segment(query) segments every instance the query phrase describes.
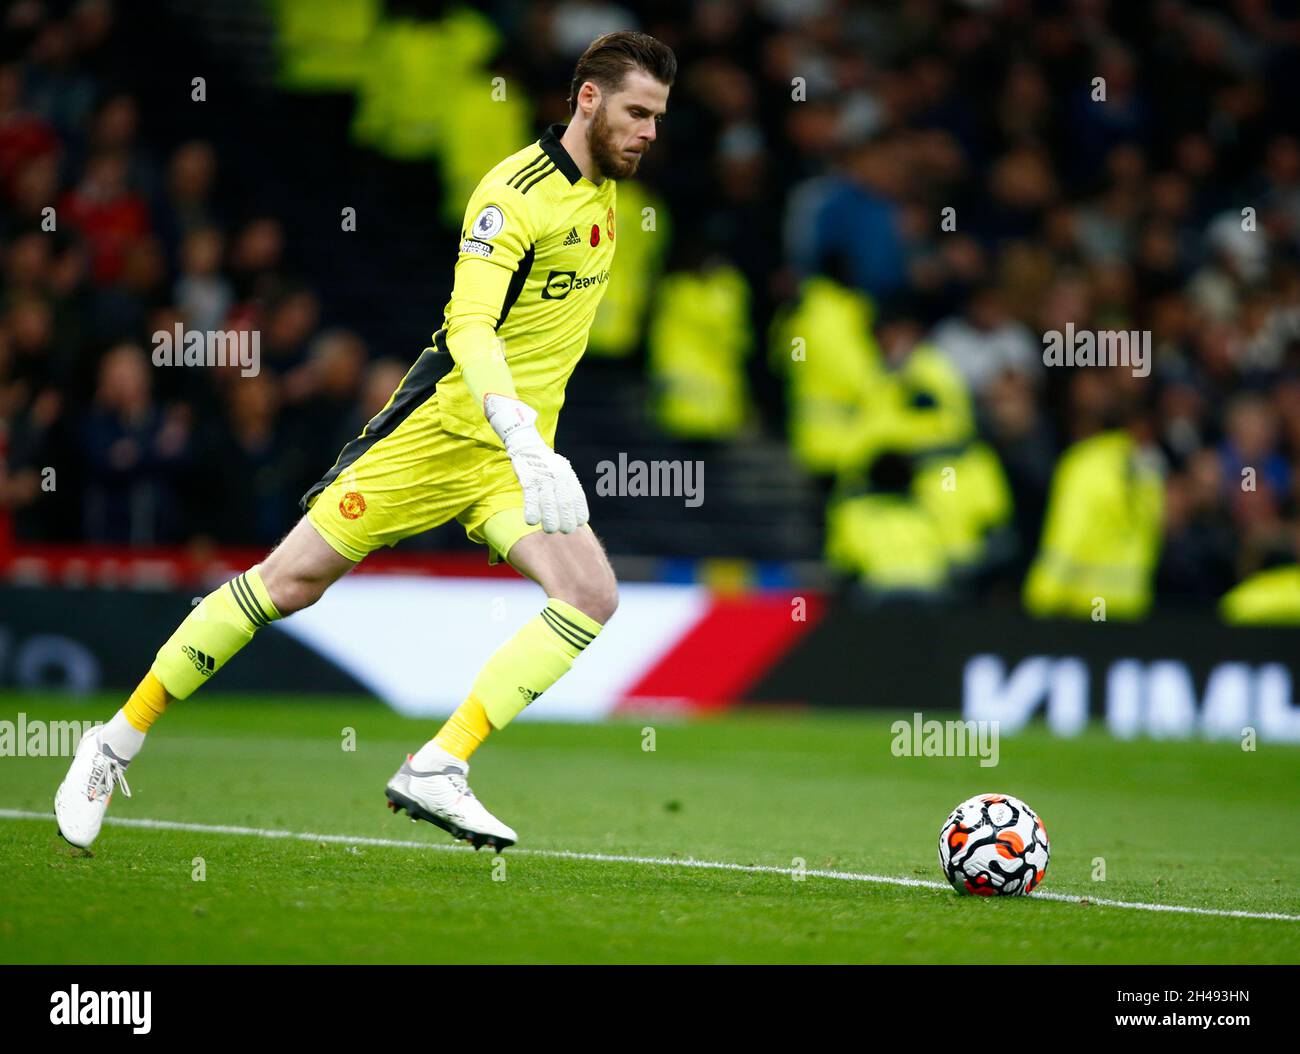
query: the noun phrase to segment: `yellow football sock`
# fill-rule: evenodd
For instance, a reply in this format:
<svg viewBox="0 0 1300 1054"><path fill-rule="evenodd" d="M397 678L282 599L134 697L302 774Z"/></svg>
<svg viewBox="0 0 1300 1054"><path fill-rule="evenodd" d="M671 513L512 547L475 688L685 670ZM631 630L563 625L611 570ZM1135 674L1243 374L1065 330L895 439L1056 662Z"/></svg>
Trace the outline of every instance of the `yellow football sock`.
<svg viewBox="0 0 1300 1054"><path fill-rule="evenodd" d="M471 694L449 718L432 740L439 747L463 761L467 761L488 736L491 726L482 703Z"/></svg>
<svg viewBox="0 0 1300 1054"><path fill-rule="evenodd" d="M159 651L150 671L174 699L185 699L203 684L246 644L260 628L281 617L273 603L255 567L229 581L205 597L190 613Z"/></svg>
<svg viewBox="0 0 1300 1054"><path fill-rule="evenodd" d="M525 625L493 654L478 675L472 687L470 698L479 700L493 729L502 729L529 704L567 672L576 658L601 630L602 625L574 607L560 600L550 599L540 614Z"/></svg>
<svg viewBox="0 0 1300 1054"><path fill-rule="evenodd" d="M147 733L157 719L161 717L169 701L167 693L161 682L149 671L138 685L122 708L126 720L137 730L142 733Z"/></svg>

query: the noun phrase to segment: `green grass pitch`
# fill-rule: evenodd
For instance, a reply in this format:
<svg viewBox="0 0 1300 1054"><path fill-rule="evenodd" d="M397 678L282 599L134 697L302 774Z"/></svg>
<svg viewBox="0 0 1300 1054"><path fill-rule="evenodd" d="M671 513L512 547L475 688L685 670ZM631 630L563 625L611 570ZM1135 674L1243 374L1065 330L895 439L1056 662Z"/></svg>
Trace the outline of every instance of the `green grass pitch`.
<svg viewBox="0 0 1300 1054"><path fill-rule="evenodd" d="M999 766L982 769L975 758L894 758L888 716L752 713L693 720L647 717L592 726L521 722L494 737L473 761L472 784L489 807L518 830L522 841L501 859L454 845L442 831L388 813L382 788L403 757L427 738L435 722L407 720L371 702L209 695L172 707L129 772L133 798L116 795L108 816L419 843L415 846L106 825L90 857L59 840L50 810L67 758L0 757L0 809L50 813L49 819L0 818L0 960L10 963L136 962L181 963L598 962L1153 963L1300 962L1300 922L1131 910L1096 903L1109 900L1300 915L1300 841L1292 836L1300 807L1300 750L1265 745L1250 753L1231 743L1113 741L1099 729L1072 741L1038 730L1002 740ZM959 801L985 790L1020 795L1043 816L1053 846L1044 892L1091 898L1088 904L1029 898L978 900L945 889L675 865L683 859L790 869L798 857L810 868L939 881L936 847L939 825ZM107 719L116 698L86 700L0 695L0 720ZM660 859L667 862L572 858L536 850ZM1094 881L1095 858L1105 858L1105 881ZM345 729L355 729L355 750L344 750ZM655 750L642 749L652 726Z"/></svg>

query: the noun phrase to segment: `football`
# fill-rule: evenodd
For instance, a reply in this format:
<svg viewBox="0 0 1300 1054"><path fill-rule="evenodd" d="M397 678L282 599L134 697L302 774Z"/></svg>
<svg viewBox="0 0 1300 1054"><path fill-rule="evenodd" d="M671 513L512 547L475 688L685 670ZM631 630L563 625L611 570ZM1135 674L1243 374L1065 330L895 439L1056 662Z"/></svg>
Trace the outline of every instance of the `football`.
<svg viewBox="0 0 1300 1054"><path fill-rule="evenodd" d="M1042 883L1051 853L1048 836L1042 821L1023 801L1006 794L983 794L971 798L956 807L943 825L939 839L939 860L945 876L959 893L983 896L1018 895L1029 893Z"/></svg>

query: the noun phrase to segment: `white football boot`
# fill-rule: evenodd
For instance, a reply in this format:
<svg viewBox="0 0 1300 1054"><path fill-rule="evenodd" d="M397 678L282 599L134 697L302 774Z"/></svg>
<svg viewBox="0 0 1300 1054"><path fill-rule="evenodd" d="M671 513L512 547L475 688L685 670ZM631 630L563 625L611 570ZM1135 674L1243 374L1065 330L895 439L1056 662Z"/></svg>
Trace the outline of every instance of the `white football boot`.
<svg viewBox="0 0 1300 1054"><path fill-rule="evenodd" d="M80 740L69 770L55 795L55 811L59 832L67 842L81 848L89 848L99 833L107 807L116 787L120 787L126 797L131 797L131 793L125 778L126 763L101 742L101 725L87 731Z"/></svg>
<svg viewBox="0 0 1300 1054"><path fill-rule="evenodd" d="M457 839L469 842L477 850L486 844L498 852L517 842L516 832L498 820L480 803L466 782L469 764L445 753L443 763L431 771L418 771L413 768L410 754L387 784L388 807L395 813L406 812L413 821L423 819L445 830Z"/></svg>

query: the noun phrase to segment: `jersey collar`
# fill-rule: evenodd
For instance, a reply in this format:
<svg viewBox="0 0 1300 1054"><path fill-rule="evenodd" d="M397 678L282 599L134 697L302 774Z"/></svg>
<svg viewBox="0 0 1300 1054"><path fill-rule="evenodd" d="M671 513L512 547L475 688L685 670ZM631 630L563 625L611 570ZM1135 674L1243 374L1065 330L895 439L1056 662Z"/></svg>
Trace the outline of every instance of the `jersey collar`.
<svg viewBox="0 0 1300 1054"><path fill-rule="evenodd" d="M582 173L575 162L559 140L567 129L566 125L556 123L549 126L539 141L540 146L556 167L568 180L571 185L576 184L582 177Z"/></svg>

